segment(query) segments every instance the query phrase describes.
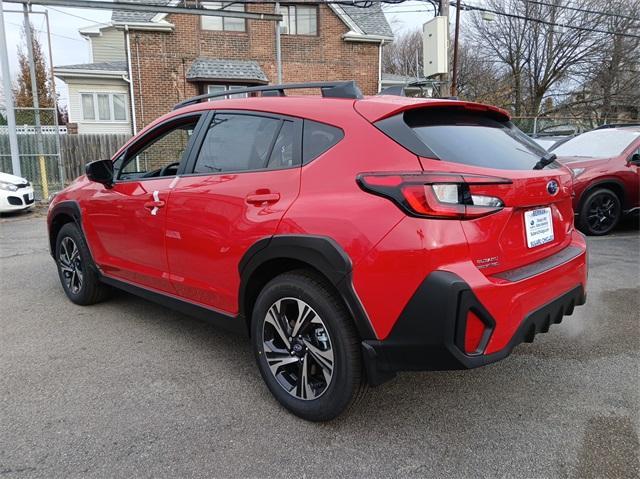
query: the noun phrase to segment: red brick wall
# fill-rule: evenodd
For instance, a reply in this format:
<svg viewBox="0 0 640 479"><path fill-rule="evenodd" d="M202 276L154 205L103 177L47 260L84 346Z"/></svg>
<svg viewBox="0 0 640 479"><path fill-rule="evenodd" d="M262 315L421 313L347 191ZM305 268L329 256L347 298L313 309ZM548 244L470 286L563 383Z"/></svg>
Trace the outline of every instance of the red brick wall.
<svg viewBox="0 0 640 479"><path fill-rule="evenodd" d="M131 59L137 123L139 129L170 110L178 101L199 94L198 85L185 80L186 74L193 60L198 57L229 59L254 60L258 62L271 83L276 83L275 44L274 23L270 21L247 20L246 32L228 32L201 30L199 17L190 15L170 15L165 19L176 26L172 33L141 31L131 31ZM281 35L283 82L299 82L355 79L365 94L376 94L378 86L378 43L345 42L341 36L349 30L327 5L320 5L318 13L318 36ZM272 5L247 5L247 11L273 12Z"/></svg>

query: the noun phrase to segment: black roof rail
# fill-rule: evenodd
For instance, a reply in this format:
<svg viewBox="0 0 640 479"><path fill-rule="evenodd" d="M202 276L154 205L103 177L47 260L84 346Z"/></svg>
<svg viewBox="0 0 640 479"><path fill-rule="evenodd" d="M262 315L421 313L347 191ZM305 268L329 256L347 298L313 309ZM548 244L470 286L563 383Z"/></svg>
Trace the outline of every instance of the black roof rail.
<svg viewBox="0 0 640 479"><path fill-rule="evenodd" d="M609 123L611 124L606 124L598 126L599 127L594 128L594 130L606 129L610 128L631 127L635 127L640 126L640 123Z"/></svg>
<svg viewBox="0 0 640 479"><path fill-rule="evenodd" d="M199 95L180 102L174 106L174 110L190 105L214 98L223 97L246 93L263 92L263 96L285 96L285 90L294 89L320 89L323 97L335 98L358 99L363 99L362 92L354 81L338 81L334 82L294 83L274 85L267 85L252 87L241 89L225 90L227 91Z"/></svg>

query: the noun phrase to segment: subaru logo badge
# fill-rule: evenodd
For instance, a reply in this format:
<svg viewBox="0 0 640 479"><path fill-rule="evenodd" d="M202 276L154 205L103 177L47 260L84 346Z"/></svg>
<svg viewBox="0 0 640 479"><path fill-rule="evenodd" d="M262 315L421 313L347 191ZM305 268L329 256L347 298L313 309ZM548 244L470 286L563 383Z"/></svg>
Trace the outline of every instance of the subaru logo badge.
<svg viewBox="0 0 640 479"><path fill-rule="evenodd" d="M550 195L554 195L558 193L559 187L558 183L554 180L552 180L547 183L547 190Z"/></svg>

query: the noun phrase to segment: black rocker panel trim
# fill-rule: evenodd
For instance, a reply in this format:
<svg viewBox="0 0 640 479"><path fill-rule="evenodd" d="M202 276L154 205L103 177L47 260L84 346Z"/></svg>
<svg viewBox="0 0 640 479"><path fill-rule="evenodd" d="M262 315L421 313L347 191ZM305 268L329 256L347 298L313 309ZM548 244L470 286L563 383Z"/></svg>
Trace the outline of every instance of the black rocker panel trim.
<svg viewBox="0 0 640 479"><path fill-rule="evenodd" d="M239 264L239 270L241 281L239 296L239 303L241 307L241 314L244 314L243 307L247 293L247 285L254 272L263 264L268 261L278 259L287 259L300 261L308 264L325 276L338 291L354 320L361 339L372 339L376 337L368 317L353 288L351 275L352 265L350 258L334 240L328 237L311 235L279 235L260 240L250 247L245 254Z"/></svg>
<svg viewBox="0 0 640 479"><path fill-rule="evenodd" d="M53 234L53 228L57 218L61 215L64 215L72 218L76 225L82 230L82 217L79 205L76 201L70 200L57 203L49 214L47 222L49 239L50 253L54 258L55 254L55 246L56 238Z"/></svg>
<svg viewBox="0 0 640 479"><path fill-rule="evenodd" d="M170 296L110 277L102 275L100 280L104 283L143 298L154 302L189 316L211 323L228 331L236 333L246 333L245 323L235 316L225 314L219 311L201 306Z"/></svg>
<svg viewBox="0 0 640 479"><path fill-rule="evenodd" d="M492 330L496 322L473 294L469 285L452 272L437 271L430 274L419 287L404 309L389 336L384 340L363 341L362 349L369 381L373 385L379 384L392 377L396 371L439 370L454 370L480 367L502 359L510 354L514 347L523 342L531 342L536 334L548 331L551 324L560 323L564 315L571 315L575 306L585 304L586 298L582 285L578 285L526 316L506 347L494 354L465 354L463 349L465 322L468 310L473 311ZM480 350L487 344L489 335L485 335Z"/></svg>

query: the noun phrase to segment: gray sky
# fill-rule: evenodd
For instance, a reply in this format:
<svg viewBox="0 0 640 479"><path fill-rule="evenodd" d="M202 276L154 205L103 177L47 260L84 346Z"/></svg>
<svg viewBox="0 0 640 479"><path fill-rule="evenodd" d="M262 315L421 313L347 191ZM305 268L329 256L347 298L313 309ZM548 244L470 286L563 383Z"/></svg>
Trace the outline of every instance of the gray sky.
<svg viewBox="0 0 640 479"><path fill-rule="evenodd" d="M105 22L109 21L111 14L110 10L94 9L58 8L48 7L52 38L53 61L55 66L90 62L89 43L78 34L78 29L92 24ZM402 4L392 6L388 5L384 6L387 17L394 31L399 32L409 29L418 28L433 16L433 11L431 7L423 2L409 1ZM5 13L9 59L12 79L17 73L17 57L18 49L21 43L21 31L23 19L22 13ZM46 54L47 42L45 19L43 15L32 15L32 23L36 32L42 43ZM56 80L56 87L60 95L61 103L67 104L67 91L63 82ZM5 10L21 10L21 5L5 3ZM43 7L33 6L34 11L45 11Z"/></svg>

